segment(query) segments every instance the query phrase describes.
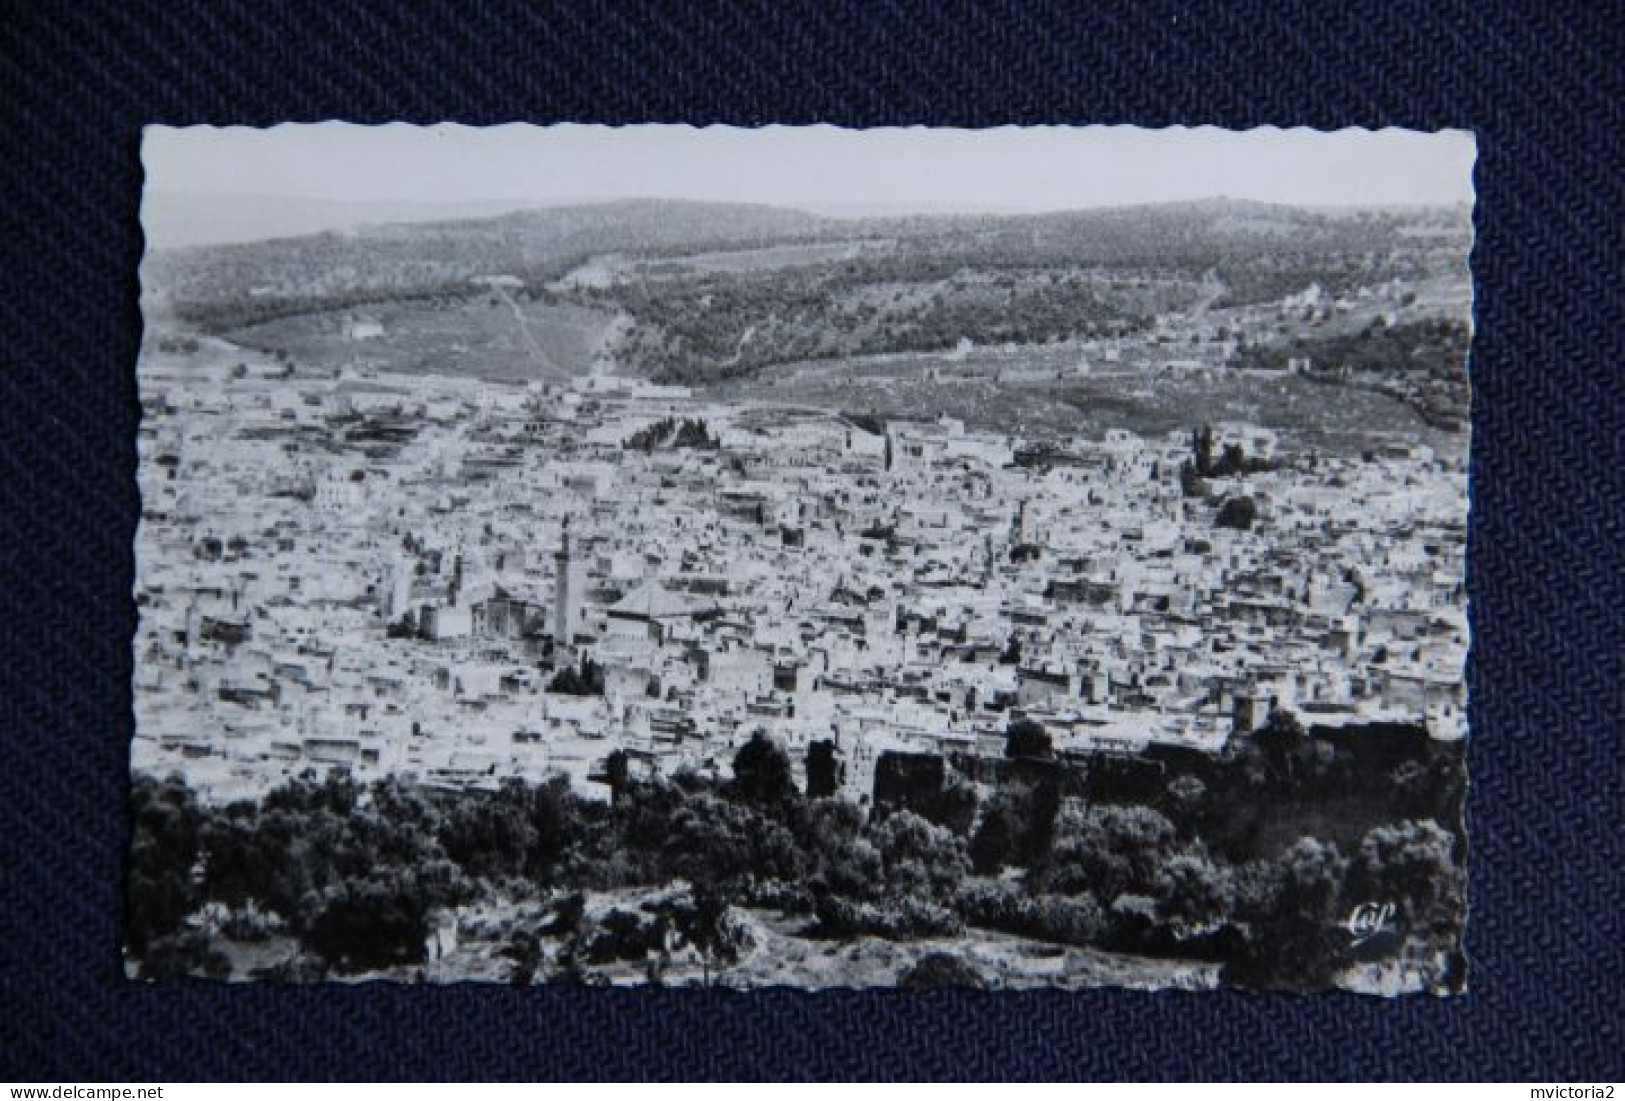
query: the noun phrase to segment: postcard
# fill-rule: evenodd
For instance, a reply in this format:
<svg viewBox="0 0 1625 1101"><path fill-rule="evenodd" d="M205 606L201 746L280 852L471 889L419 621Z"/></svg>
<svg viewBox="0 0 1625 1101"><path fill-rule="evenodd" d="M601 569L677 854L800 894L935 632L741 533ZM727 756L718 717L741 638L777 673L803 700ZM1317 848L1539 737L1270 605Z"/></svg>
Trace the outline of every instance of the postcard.
<svg viewBox="0 0 1625 1101"><path fill-rule="evenodd" d="M832 127L356 126L148 128L144 143L139 534L126 969L136 979L785 987L1164 988L1450 994L1465 989L1468 485L1474 138L1465 132L1095 127L840 130Z"/></svg>

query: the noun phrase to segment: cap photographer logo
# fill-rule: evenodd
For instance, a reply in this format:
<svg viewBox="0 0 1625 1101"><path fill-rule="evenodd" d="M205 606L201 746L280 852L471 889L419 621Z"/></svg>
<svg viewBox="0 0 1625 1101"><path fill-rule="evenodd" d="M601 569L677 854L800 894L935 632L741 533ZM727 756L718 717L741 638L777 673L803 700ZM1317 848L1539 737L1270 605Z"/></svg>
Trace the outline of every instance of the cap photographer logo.
<svg viewBox="0 0 1625 1101"><path fill-rule="evenodd" d="M1396 907L1392 902L1375 903L1367 902L1356 906L1349 914L1343 925L1351 937L1351 947L1362 944L1383 933L1397 932Z"/></svg>

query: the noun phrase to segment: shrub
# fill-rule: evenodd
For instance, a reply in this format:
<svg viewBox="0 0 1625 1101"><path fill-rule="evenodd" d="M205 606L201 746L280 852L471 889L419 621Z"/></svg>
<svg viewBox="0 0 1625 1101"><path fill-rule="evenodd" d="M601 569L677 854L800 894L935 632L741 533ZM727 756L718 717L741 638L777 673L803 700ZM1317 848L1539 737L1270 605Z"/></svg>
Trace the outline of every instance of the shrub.
<svg viewBox="0 0 1625 1101"><path fill-rule="evenodd" d="M583 654L579 669L567 666L556 672L548 687L548 692L578 696L603 696L605 683L602 667Z"/></svg>
<svg viewBox="0 0 1625 1101"><path fill-rule="evenodd" d="M574 936L579 932L585 911L585 896L580 892L574 892L559 899L555 906L552 917L541 931L545 934L555 936Z"/></svg>
<svg viewBox="0 0 1625 1101"><path fill-rule="evenodd" d="M898 988L920 990L954 988L986 989L987 983L976 969L964 959L944 952L932 952L923 956L899 977Z"/></svg>
<svg viewBox="0 0 1625 1101"><path fill-rule="evenodd" d="M653 915L617 908L607 913L596 923L579 934L571 947L571 954L576 958L595 964L604 964L616 961L642 961L651 953L664 953L671 922L665 915Z"/></svg>
<svg viewBox="0 0 1625 1101"><path fill-rule="evenodd" d="M157 938L148 943L140 962L141 978L159 980L189 977L206 978L219 980L230 977L232 968L228 957L216 947L209 935L196 931L182 931Z"/></svg>
<svg viewBox="0 0 1625 1101"><path fill-rule="evenodd" d="M1244 531L1249 530L1256 520L1258 513L1257 503L1251 497L1243 496L1226 499L1219 509L1215 521L1217 526Z"/></svg>
<svg viewBox="0 0 1625 1101"><path fill-rule="evenodd" d="M814 906L814 893L803 883L771 878L766 880L753 881L740 885L739 904L751 907L776 910L786 914L811 912Z"/></svg>
<svg viewBox="0 0 1625 1101"><path fill-rule="evenodd" d="M953 910L933 902L910 896L883 902L864 902L826 894L818 900L815 910L821 933L841 937L872 935L892 940L900 940L960 935L964 928L963 922Z"/></svg>
<svg viewBox="0 0 1625 1101"><path fill-rule="evenodd" d="M1041 895L1029 900L1021 913L1026 934L1040 939L1075 946L1088 946L1099 942L1106 928L1105 914L1098 902L1090 895L1075 896Z"/></svg>
<svg viewBox="0 0 1625 1101"><path fill-rule="evenodd" d="M234 941L262 941L283 930L285 924L277 915L264 912L251 900L240 907L225 908L219 913L218 926L220 934Z"/></svg>
<svg viewBox="0 0 1625 1101"><path fill-rule="evenodd" d="M985 881L968 885L956 895L955 903L964 920L970 925L1067 945L1086 946L1098 943L1106 931L1107 923L1103 909L1092 895L1067 896L1052 894L1028 895L1006 883Z"/></svg>

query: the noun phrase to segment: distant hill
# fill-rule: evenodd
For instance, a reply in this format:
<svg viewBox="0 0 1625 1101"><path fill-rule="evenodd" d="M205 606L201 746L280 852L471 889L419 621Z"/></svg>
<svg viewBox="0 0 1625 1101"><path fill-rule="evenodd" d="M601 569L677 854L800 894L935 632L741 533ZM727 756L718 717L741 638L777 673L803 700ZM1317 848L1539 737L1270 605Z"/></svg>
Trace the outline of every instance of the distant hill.
<svg viewBox="0 0 1625 1101"><path fill-rule="evenodd" d="M318 364L360 356L362 348L328 347L350 312L374 313L392 336L365 351L382 362L422 370L567 373L600 366L684 383L749 378L776 365L898 353L943 353L964 346L1044 345L1145 331L1166 313L1280 302L1314 285L1334 298L1385 282L1464 277L1472 226L1467 208L1313 209L1222 199L1035 214L930 214L842 219L769 206L645 199L551 207L482 217L375 225L258 242L148 251L142 270L147 315L257 346L285 349ZM556 325L570 331L555 351L539 356L534 347ZM475 355L469 333L490 335ZM506 276L500 291L484 277Z"/></svg>
<svg viewBox="0 0 1625 1101"><path fill-rule="evenodd" d="M439 293L458 288L476 276L506 274L528 282L546 282L596 252L684 247L739 247L819 235L832 222L818 216L766 206L648 200L623 201L544 208L479 218L361 226L353 229L243 243L149 251L143 266L143 284L152 306L172 306L182 316L215 330L243 322L233 314L242 306L255 318L297 311L329 299L369 301L385 295Z"/></svg>
<svg viewBox="0 0 1625 1101"><path fill-rule="evenodd" d="M335 201L293 196L259 195L190 194L148 190L142 199L142 227L148 248L160 249L237 244L331 232L351 232L365 227L393 223L416 223L492 217L532 206L520 200L495 200L466 203L393 202L371 203Z"/></svg>

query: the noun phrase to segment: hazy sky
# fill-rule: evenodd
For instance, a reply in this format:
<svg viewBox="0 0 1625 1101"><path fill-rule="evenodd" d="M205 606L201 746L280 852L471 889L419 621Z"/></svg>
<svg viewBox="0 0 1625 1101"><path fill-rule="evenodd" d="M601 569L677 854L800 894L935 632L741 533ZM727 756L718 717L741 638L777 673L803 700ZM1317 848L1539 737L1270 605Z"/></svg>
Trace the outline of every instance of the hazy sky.
<svg viewBox="0 0 1625 1101"><path fill-rule="evenodd" d="M708 128L633 126L374 127L328 123L270 128L148 127L142 153L150 189L161 192L387 203L548 203L643 196L762 202L821 210L1044 210L1218 196L1321 205L1470 202L1474 140L1469 132L1258 130L1014 127L978 131L913 129L845 130L829 127Z"/></svg>

